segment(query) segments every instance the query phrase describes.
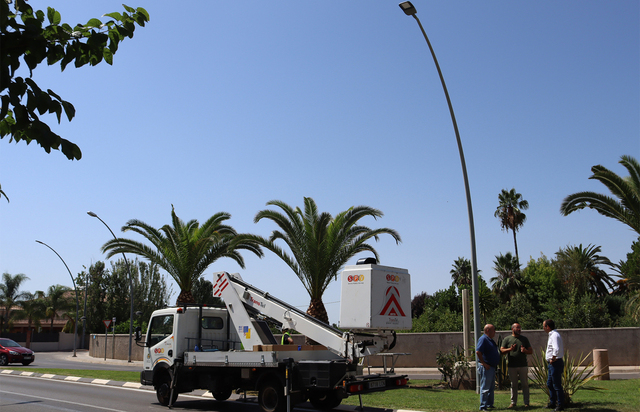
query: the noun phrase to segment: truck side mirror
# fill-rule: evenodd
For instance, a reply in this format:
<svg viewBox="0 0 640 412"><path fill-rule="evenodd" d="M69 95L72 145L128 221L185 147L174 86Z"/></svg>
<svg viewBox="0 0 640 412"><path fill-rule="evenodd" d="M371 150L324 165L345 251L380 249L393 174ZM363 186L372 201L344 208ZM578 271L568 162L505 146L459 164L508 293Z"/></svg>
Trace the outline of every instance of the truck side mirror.
<svg viewBox="0 0 640 412"><path fill-rule="evenodd" d="M137 342L141 340L141 327L139 326L138 325L135 329L135 341Z"/></svg>

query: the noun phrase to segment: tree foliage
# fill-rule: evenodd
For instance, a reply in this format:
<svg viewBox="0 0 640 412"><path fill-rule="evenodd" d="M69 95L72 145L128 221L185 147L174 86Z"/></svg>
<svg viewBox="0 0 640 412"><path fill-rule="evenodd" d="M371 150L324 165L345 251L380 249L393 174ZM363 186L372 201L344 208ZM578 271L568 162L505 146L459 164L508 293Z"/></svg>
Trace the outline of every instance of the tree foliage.
<svg viewBox="0 0 640 412"><path fill-rule="evenodd" d="M11 274L4 272L2 278L2 283L0 283L0 307L2 310L1 319L2 327L0 331L7 330L12 318L13 307L21 300L28 297L27 292L20 291L20 288L23 282L29 279L26 275L22 274L11 275Z"/></svg>
<svg viewBox="0 0 640 412"><path fill-rule="evenodd" d="M280 230L274 230L269 238L254 237L260 244L280 257L294 272L303 284L311 299L307 314L328 323L328 317L321 297L331 281L337 279L338 271L355 255L362 252L371 252L379 262L377 251L367 242L371 239L377 240L380 234L390 234L398 244L401 240L400 235L395 230L387 228L371 229L357 223L364 217L383 217L382 211L366 206L355 206L333 216L326 212L320 213L313 198L304 197L304 211L298 207L294 208L279 200L270 201L266 204L279 207L283 213L268 209L258 212L254 219L256 223L263 219L269 219L276 223ZM283 241L290 250L290 254L277 244L278 240Z"/></svg>
<svg viewBox="0 0 640 412"><path fill-rule="evenodd" d="M61 14L49 6L46 11L35 10L23 0L0 1L0 97L2 105L0 111L0 138L10 135L10 141L30 143L35 140L48 154L52 149L59 150L70 160L79 160L82 155L77 145L53 132L40 117L46 114L54 114L59 124L63 115L70 121L75 117L75 107L52 90L41 87L32 79L34 70L42 63L49 65L59 64L63 71L71 62L77 68L88 64L94 66L104 61L110 65L121 41L133 37L136 25L143 26L150 20L146 9L124 6L125 11L105 14L106 22L93 17L87 23L74 26L61 22ZM28 77L17 75L23 62L28 68Z"/></svg>
<svg viewBox="0 0 640 412"><path fill-rule="evenodd" d="M615 219L623 223L640 235L640 163L634 157L622 155L620 162L630 174L626 177L622 177L601 165L593 166L591 170L593 174L589 179L596 179L606 186L614 197L588 191L575 193L566 197L561 204L560 212L565 216L582 209L587 208L594 209L601 215Z"/></svg>
<svg viewBox="0 0 640 412"><path fill-rule="evenodd" d="M172 207L171 215L172 219L172 225L164 225L159 230L137 219L130 220L121 228L123 232L132 231L143 236L153 246L129 239L123 238L112 239L103 245L102 250L106 253L108 258L121 253L130 253L144 258L163 269L175 280L181 290L176 302L189 303L195 303L192 294L193 283L198 279L211 264L223 257L231 258L244 269L244 260L239 251L246 250L254 253L258 256L263 256L259 245L251 236L238 234L232 227L223 223L231 217L227 212L218 212L201 225L195 219L185 222L178 217Z"/></svg>

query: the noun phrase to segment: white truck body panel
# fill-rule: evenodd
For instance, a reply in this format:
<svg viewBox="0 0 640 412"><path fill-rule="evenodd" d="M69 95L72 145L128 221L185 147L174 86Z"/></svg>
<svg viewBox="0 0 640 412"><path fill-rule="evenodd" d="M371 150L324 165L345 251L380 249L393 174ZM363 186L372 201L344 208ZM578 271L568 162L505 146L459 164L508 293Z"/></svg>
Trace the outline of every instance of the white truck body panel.
<svg viewBox="0 0 640 412"><path fill-rule="evenodd" d="M339 324L341 328L355 330L368 330L373 329L396 330L411 329L412 325L411 312L411 299L410 276L407 270L403 269L372 264L346 266L341 275L341 296L340 319Z"/></svg>

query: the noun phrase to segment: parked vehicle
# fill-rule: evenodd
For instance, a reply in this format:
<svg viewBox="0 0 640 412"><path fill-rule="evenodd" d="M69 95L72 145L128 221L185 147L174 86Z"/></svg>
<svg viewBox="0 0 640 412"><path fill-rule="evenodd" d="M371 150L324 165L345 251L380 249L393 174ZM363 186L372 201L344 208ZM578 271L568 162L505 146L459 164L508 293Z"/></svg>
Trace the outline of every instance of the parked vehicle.
<svg viewBox="0 0 640 412"><path fill-rule="evenodd" d="M30 364L35 360L35 353L30 349L23 347L11 339L4 338L0 338L0 366L5 366L11 363L21 363L26 366Z"/></svg>
<svg viewBox="0 0 640 412"><path fill-rule="evenodd" d="M411 328L410 291L410 276L406 270L381 266L374 263L347 267L343 272L341 316L341 330L319 321L287 303L243 281L239 274L214 273L214 296L223 298L226 308L184 306L157 310L152 314L144 343L144 357L141 384L154 386L160 404L171 407L179 394L206 388L217 401L225 401L234 391L258 391L258 403L264 412L283 412L308 399L318 409L332 409L348 396L407 387L408 376L391 373L364 375L361 361L364 357L392 350L396 341L395 330ZM318 344L312 345L278 344L271 332L268 323L281 329L295 330ZM140 330L136 329L136 340L141 341Z"/></svg>

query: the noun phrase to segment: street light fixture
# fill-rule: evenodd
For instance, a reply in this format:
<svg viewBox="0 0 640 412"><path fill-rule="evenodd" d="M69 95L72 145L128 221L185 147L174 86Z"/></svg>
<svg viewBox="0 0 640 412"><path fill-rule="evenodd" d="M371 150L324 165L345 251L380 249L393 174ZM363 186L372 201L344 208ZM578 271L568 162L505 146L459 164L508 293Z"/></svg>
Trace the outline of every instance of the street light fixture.
<svg viewBox="0 0 640 412"><path fill-rule="evenodd" d="M126 264L127 270L129 276L130 296L130 320L129 335L128 358L128 362L132 362L132 353L133 327L134 301L134 296L133 281L128 260L123 252L122 254ZM91 211L88 211L87 214L92 217L94 217L101 221L107 228L115 239L118 240L114 233L106 223L97 215Z"/></svg>
<svg viewBox="0 0 640 412"><path fill-rule="evenodd" d="M475 234L472 205L466 166L462 145L456 120L449 94L446 86L445 81L433 48L423 27L417 15L417 10L410 1L399 3L399 5L406 15L413 16L419 26L431 52L436 67L440 78L447 101L457 141L461 163L464 181L468 213L471 248L472 282L474 320L474 341L477 342L480 336L480 329L478 281ZM479 386L479 379L476 380Z"/></svg>
<svg viewBox="0 0 640 412"><path fill-rule="evenodd" d="M74 288L76 300L76 312L74 330L73 357L76 357L77 335L77 331L78 317L79 307L78 292L75 281L71 272L65 261L62 258L52 247L41 241L37 240L35 242L42 244L50 249L58 256L65 266L71 278Z"/></svg>

